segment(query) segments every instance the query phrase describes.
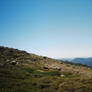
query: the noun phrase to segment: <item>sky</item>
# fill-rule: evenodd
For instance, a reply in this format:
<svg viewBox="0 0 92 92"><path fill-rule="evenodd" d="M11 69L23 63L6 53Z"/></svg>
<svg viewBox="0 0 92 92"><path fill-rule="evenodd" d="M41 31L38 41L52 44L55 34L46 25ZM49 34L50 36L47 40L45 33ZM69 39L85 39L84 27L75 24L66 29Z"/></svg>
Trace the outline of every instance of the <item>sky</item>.
<svg viewBox="0 0 92 92"><path fill-rule="evenodd" d="M92 57L92 0L0 0L0 46L4 46L12 48L16 48L21 50L25 50L28 52L44 56L46 56L54 58L64 58L69 57L67 58L80 57Z"/></svg>

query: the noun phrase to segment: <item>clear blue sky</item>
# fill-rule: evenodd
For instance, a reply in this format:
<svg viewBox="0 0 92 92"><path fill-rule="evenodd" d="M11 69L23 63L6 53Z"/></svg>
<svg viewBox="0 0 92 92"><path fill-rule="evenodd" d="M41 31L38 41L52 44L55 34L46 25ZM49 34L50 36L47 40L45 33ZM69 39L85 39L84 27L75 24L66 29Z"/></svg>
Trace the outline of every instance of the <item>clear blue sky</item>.
<svg viewBox="0 0 92 92"><path fill-rule="evenodd" d="M0 45L3 46L11 47L16 48L40 55L42 55L56 58L65 57L91 57L92 55L92 0L0 0Z"/></svg>

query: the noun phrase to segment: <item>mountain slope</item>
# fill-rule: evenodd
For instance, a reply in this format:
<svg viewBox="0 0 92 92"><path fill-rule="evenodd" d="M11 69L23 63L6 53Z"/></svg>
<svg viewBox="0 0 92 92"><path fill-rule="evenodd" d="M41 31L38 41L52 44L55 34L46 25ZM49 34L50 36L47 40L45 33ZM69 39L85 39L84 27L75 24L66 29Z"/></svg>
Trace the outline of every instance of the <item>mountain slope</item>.
<svg viewBox="0 0 92 92"><path fill-rule="evenodd" d="M92 92L92 70L91 68L80 65L76 65L72 63L68 63L61 61L49 58L48 57L44 57L28 53L24 51L21 51L16 49L4 47L0 47L0 92L3 90L6 92Z"/></svg>

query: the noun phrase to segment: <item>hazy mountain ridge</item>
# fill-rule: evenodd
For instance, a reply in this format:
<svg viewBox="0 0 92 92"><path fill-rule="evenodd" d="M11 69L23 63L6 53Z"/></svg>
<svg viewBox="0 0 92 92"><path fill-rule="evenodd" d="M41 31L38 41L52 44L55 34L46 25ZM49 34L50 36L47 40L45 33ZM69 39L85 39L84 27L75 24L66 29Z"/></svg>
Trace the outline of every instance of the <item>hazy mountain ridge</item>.
<svg viewBox="0 0 92 92"><path fill-rule="evenodd" d="M92 68L92 57L87 57L89 58L62 58L61 60L65 61L69 61L74 63L78 63L83 64L89 66L91 66Z"/></svg>
<svg viewBox="0 0 92 92"><path fill-rule="evenodd" d="M77 63L85 64L92 67L92 57L88 58L76 58L71 61Z"/></svg>

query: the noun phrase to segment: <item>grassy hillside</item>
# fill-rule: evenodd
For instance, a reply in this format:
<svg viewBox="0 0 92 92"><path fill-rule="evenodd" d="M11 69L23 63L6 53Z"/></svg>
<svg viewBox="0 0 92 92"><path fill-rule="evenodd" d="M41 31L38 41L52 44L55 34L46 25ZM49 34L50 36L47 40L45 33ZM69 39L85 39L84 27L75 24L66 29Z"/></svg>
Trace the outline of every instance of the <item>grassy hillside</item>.
<svg viewBox="0 0 92 92"><path fill-rule="evenodd" d="M21 51L16 49L4 47L0 47L0 92L92 92L92 70L91 68L80 65L76 65L71 63L67 63L62 61L57 60L46 57L44 57L28 53L24 51Z"/></svg>

